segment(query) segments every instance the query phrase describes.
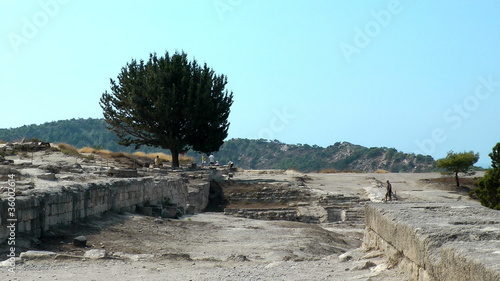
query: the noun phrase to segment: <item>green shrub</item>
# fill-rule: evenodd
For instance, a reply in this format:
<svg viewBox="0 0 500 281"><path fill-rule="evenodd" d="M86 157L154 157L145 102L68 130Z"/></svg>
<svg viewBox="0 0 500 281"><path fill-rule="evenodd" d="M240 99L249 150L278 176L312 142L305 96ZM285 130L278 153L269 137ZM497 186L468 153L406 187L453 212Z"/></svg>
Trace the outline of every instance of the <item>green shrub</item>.
<svg viewBox="0 0 500 281"><path fill-rule="evenodd" d="M478 188L472 192L472 195L476 195L479 199L482 205L493 209L500 210L500 143L497 143L493 150L489 155L492 160L492 169L487 170L483 178L479 180L478 184Z"/></svg>

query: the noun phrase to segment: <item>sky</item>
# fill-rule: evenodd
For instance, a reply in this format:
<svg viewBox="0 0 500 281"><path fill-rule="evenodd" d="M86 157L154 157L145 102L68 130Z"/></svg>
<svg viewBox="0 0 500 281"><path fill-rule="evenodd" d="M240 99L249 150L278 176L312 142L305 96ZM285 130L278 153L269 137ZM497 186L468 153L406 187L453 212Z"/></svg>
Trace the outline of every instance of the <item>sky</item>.
<svg viewBox="0 0 500 281"><path fill-rule="evenodd" d="M234 93L234 102L231 108L229 138L271 139L291 144L307 144L325 147L343 141L370 147L393 147L403 152L430 155L437 159L445 157L448 151L473 151L480 154L479 166L488 167L491 162L488 154L500 139L500 131L497 126L500 115L500 1L426 0L421 1L401 0L344 1L336 0L291 1L277 0L196 0L190 1L154 0L142 1L50 0L28 1L0 0L0 129L74 118L103 118L99 100L105 90L109 92L109 81L116 78L122 67L133 59L147 59L150 53L183 51L200 63L206 63L218 73L228 76L227 89Z"/></svg>

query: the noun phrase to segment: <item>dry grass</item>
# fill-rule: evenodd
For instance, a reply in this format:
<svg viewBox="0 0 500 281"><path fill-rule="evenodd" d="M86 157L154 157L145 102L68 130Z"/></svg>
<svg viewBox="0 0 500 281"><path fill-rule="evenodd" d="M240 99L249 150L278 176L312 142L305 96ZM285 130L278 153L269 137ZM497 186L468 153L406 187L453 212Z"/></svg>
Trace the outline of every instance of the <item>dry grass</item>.
<svg viewBox="0 0 500 281"><path fill-rule="evenodd" d="M140 157L145 157L149 158L153 160L158 156L164 162L171 162L172 160L172 156L164 153L148 153L140 152L136 152L132 154Z"/></svg>
<svg viewBox="0 0 500 281"><path fill-rule="evenodd" d="M80 148L78 151L81 153L95 153L97 150L93 148L89 147L82 147L84 148Z"/></svg>
<svg viewBox="0 0 500 281"><path fill-rule="evenodd" d="M96 154L100 155L101 157L110 158L118 158L123 157L130 158L137 157L144 158L148 158L154 161L157 155L164 163L168 162L172 162L172 156L168 154L161 152L147 153L139 151L133 153L133 154L122 152L113 152L109 150L103 149L97 149L89 147L84 147L78 150L79 153ZM194 159L192 157L188 157L183 155L179 155L179 161L181 165L189 164L194 162Z"/></svg>
<svg viewBox="0 0 500 281"><path fill-rule="evenodd" d="M320 170L322 171L320 173L324 174L339 173L339 171L335 169L331 168L327 169Z"/></svg>
<svg viewBox="0 0 500 281"><path fill-rule="evenodd" d="M61 143L57 144L58 149L64 154L71 156L78 157L84 157L84 156L80 154L78 150L73 146L65 143Z"/></svg>
<svg viewBox="0 0 500 281"><path fill-rule="evenodd" d="M162 162L172 162L172 155L169 155L162 152L154 153L146 153L138 151L138 152L133 153L133 155L141 157L146 157L154 160L158 155ZM180 164L189 164L194 162L194 158L182 155L179 155L179 160Z"/></svg>
<svg viewBox="0 0 500 281"><path fill-rule="evenodd" d="M98 154L104 157L112 158L125 157L130 157L130 154L129 154L122 152L113 152L109 150L103 149L97 149L89 147L84 147L78 150L81 153L87 153Z"/></svg>
<svg viewBox="0 0 500 281"><path fill-rule="evenodd" d="M381 169L379 169L374 172L376 173L382 174L389 173L389 171Z"/></svg>

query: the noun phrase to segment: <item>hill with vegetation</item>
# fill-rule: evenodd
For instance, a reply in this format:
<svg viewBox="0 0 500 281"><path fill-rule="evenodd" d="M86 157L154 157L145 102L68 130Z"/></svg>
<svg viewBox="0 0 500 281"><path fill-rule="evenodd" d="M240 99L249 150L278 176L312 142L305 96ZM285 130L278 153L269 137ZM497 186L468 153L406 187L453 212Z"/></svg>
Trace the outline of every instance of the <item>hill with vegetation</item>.
<svg viewBox="0 0 500 281"><path fill-rule="evenodd" d="M379 170L384 170L392 172L420 172L435 171L435 160L430 156L418 155L400 152L393 148L381 147L366 147L345 142L338 142L325 148L316 145L300 144L287 144L277 141L242 139L231 139L226 141L215 155L217 160L223 165L232 160L237 167L248 169L294 169L305 172L325 172L348 171L371 172ZM103 119L88 119L74 119L50 122L39 125L26 125L21 127L8 129L0 129L0 140L9 142L32 139L55 143L66 143L79 148L86 147L101 148L117 152L135 152L134 148L117 145L117 137L111 132L106 129L106 124ZM146 152L166 152L156 148L144 147L139 150ZM191 151L186 154L201 162L201 156L197 153Z"/></svg>
<svg viewBox="0 0 500 281"><path fill-rule="evenodd" d="M239 167L254 169L294 169L306 172L329 172L348 171L371 172L382 170L393 172L426 172L435 170L435 160L430 156L418 155L400 152L393 148L379 147L366 147L346 142L338 142L325 148L316 145L300 144L287 144L277 141L238 139L232 139L225 142L216 155L222 164L232 160Z"/></svg>
<svg viewBox="0 0 500 281"><path fill-rule="evenodd" d="M37 139L41 141L55 143L66 143L79 148L89 146L87 147L104 148L113 151L133 152L134 148L125 147L118 144L116 135L112 132L106 129L106 124L104 119L95 119L89 118L87 119L74 119L49 122L39 125L26 125L16 128L4 129L0 129L0 140L8 142L20 141L24 139L28 140L33 139Z"/></svg>

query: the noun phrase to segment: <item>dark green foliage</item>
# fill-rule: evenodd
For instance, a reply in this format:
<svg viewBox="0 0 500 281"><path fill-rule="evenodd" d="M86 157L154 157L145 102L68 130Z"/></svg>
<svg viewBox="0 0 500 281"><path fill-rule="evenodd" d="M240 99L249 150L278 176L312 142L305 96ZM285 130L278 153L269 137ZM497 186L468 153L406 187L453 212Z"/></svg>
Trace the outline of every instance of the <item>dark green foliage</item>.
<svg viewBox="0 0 500 281"><path fill-rule="evenodd" d="M191 63L184 52L176 53L171 56L167 52L163 57L159 57L155 54L151 54L147 62L133 60L124 67L118 77L117 81L111 79L111 93L105 92L102 96L100 102L109 129L117 134L120 144L127 146L133 145L137 148L141 146L149 146L158 147L170 150L172 155L172 166L179 167L178 154L189 149L206 153L217 151L226 137L229 124L227 120L233 100L233 94L224 89L228 79L223 75L216 75L214 71L206 65L200 66L194 59Z"/></svg>
<svg viewBox="0 0 500 281"><path fill-rule="evenodd" d="M443 173L451 174L455 174L456 184L458 188L460 186L459 179L459 173L467 175L473 174L472 170L473 166L479 159L479 154L472 151L468 152L457 153L450 151L445 158L438 159L436 163L437 167L443 169L444 171Z"/></svg>
<svg viewBox="0 0 500 281"><path fill-rule="evenodd" d="M492 169L487 170L483 178L479 180L478 185L480 187L473 191L473 192L479 199L482 205L493 209L500 210L500 143L497 143L489 155L492 161Z"/></svg>
<svg viewBox="0 0 500 281"><path fill-rule="evenodd" d="M9 142L19 141L23 139L36 139L47 142L58 143L67 143L79 148L86 146L99 146L114 151L126 151L127 147L119 146L116 142L117 138L116 135L104 129L105 123L103 119L75 119L49 122L39 125L26 125L21 127L9 129L0 129L0 139Z"/></svg>

